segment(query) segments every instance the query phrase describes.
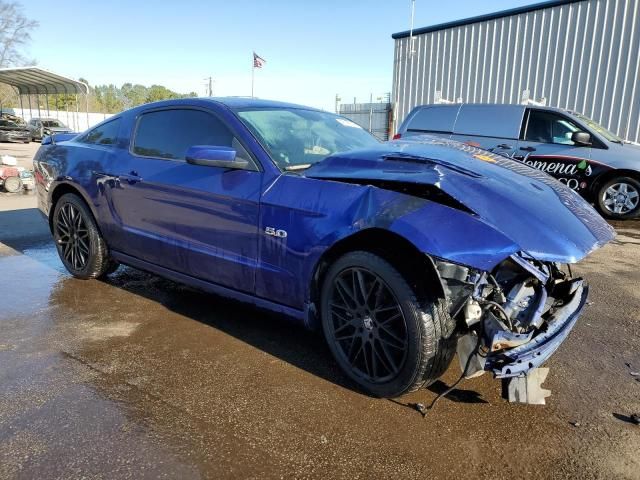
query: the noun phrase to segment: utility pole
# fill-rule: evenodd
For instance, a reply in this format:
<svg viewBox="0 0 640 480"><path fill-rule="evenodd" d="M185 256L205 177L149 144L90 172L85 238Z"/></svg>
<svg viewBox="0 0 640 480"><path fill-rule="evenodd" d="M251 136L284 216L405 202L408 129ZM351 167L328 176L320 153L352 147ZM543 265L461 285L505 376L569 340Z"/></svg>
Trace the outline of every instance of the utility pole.
<svg viewBox="0 0 640 480"><path fill-rule="evenodd" d="M410 55L412 58L415 53L414 44L413 30L414 28L415 6L415 0L411 0L411 7L410 28L410 37L409 35L410 43Z"/></svg>
<svg viewBox="0 0 640 480"><path fill-rule="evenodd" d="M372 132L373 120L373 95L371 92L370 96L370 100L369 105L370 105L369 116L369 130L370 134Z"/></svg>
<svg viewBox="0 0 640 480"><path fill-rule="evenodd" d="M213 81L211 76L207 77L204 80L208 81L208 95L206 96L210 97L213 96L213 90L212 85Z"/></svg>

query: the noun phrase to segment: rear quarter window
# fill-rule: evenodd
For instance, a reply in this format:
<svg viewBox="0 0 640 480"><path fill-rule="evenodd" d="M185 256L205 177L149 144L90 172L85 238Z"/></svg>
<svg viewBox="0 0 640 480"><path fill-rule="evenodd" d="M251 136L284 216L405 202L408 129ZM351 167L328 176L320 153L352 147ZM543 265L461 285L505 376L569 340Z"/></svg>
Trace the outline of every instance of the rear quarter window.
<svg viewBox="0 0 640 480"><path fill-rule="evenodd" d="M116 119L103 124L89 131L83 135L77 140L79 143L101 145L115 145L117 141L121 118Z"/></svg>

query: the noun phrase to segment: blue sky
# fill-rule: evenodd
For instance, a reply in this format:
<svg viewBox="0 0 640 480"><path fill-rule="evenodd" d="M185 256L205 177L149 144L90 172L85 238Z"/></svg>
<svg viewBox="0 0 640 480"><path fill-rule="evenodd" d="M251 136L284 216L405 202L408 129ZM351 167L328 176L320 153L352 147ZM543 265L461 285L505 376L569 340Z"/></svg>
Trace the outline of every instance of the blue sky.
<svg viewBox="0 0 640 480"><path fill-rule="evenodd" d="M391 90L393 47L392 33L409 29L410 0L297 0L121 1L65 0L64 5L46 0L23 0L24 13L40 22L27 52L40 66L74 78L85 77L91 84L122 83L161 84L181 92L195 91L204 95L204 77L214 76L214 95L250 95L252 50L268 61L264 68L256 71L256 96L295 102L328 109L333 108L335 94L339 93L344 101L367 100L371 92L376 96ZM416 0L415 26L420 27L529 4L531 0L450 0L446 2Z"/></svg>

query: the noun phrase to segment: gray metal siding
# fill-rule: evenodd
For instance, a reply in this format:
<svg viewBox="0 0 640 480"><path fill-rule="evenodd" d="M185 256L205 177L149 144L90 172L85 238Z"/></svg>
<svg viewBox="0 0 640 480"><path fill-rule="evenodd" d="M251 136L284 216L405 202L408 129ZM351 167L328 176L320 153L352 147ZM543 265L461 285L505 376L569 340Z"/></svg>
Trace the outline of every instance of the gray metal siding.
<svg viewBox="0 0 640 480"><path fill-rule="evenodd" d="M349 119L374 135L381 140L388 141L389 133L389 118L392 106L388 103L359 103L357 104L339 104L339 114Z"/></svg>
<svg viewBox="0 0 640 480"><path fill-rule="evenodd" d="M622 137L632 141L640 142L640 4L640 0L585 0L562 5L421 34L395 39L393 90L392 97L396 110L394 122L395 129L415 105L436 103L436 90L445 100L475 103L520 103L523 90L529 90L531 100L547 99L547 105L578 111L594 119ZM414 54L410 56L410 44L414 41Z"/></svg>

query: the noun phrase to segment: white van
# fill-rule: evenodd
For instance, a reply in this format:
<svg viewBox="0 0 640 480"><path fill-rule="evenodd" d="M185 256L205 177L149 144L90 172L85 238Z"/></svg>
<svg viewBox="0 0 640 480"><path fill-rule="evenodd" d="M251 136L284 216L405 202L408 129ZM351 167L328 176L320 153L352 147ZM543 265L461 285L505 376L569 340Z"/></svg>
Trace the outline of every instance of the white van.
<svg viewBox="0 0 640 480"><path fill-rule="evenodd" d="M426 134L442 136L484 148L493 152L516 159L553 176L573 189L598 207L602 214L612 219L625 219L637 217L640 213L640 145L625 142L596 122L581 114L556 108L501 104L437 104L419 106L413 109L403 122L394 138Z"/></svg>

